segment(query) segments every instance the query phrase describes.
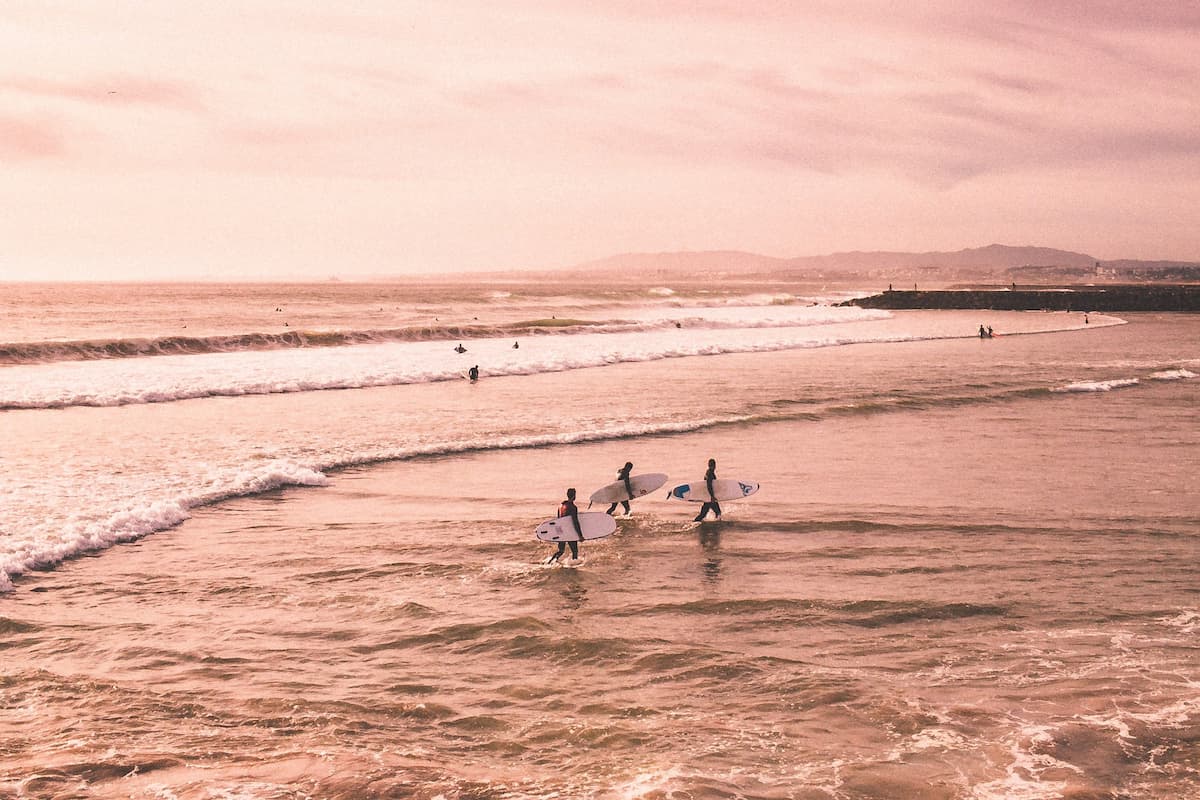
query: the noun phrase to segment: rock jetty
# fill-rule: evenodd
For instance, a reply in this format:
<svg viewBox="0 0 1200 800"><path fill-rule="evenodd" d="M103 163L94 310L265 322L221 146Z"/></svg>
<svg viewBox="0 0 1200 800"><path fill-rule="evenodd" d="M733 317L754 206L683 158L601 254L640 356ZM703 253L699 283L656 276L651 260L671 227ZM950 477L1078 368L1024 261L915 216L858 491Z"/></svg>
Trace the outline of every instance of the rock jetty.
<svg viewBox="0 0 1200 800"><path fill-rule="evenodd" d="M1071 286L1055 287L1008 287L932 290L888 290L880 294L847 301L841 305L853 305L866 308L893 309L948 309L1031 310L1119 312L1147 311L1200 313L1200 284L1147 284L1141 285Z"/></svg>

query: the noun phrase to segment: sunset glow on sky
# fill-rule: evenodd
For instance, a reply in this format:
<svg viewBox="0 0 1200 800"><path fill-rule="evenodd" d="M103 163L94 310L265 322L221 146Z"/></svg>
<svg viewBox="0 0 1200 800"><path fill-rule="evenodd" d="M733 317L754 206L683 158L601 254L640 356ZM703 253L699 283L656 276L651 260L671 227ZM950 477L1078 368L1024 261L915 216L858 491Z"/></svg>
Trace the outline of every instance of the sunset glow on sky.
<svg viewBox="0 0 1200 800"><path fill-rule="evenodd" d="M7 0L0 8L0 279L261 278L350 276L557 267L628 251L738 249L785 257L859 249L952 250L997 242L1078 250L1102 258L1197 259L1200 249L1200 4L1145 2L877 2L737 2L733 0L330 2L311 0L191 3L102 0Z"/></svg>

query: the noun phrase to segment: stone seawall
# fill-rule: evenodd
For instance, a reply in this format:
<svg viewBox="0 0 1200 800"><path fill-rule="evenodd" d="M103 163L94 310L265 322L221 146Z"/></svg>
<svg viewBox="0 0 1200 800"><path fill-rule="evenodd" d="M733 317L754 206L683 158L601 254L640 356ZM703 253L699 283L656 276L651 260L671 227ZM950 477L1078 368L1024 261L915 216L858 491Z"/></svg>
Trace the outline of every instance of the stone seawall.
<svg viewBox="0 0 1200 800"><path fill-rule="evenodd" d="M1094 311L1098 312L1139 311L1200 312L1200 284L1156 285L1077 286L1071 287L1013 288L917 291L887 291L880 294L848 301L842 304L881 309L968 309Z"/></svg>

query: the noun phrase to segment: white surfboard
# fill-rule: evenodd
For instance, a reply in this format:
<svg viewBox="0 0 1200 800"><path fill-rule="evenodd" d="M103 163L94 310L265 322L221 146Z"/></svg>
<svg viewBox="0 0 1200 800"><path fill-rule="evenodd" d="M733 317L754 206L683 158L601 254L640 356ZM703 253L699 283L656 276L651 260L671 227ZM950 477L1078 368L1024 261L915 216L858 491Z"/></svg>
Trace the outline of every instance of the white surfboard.
<svg viewBox="0 0 1200 800"><path fill-rule="evenodd" d="M718 479L713 482L713 490L717 501L725 501L738 499L749 496L758 491L760 484L756 482L745 482L734 479ZM676 486L670 492L669 496L687 501L700 503L709 502L710 498L706 482L702 480Z"/></svg>
<svg viewBox="0 0 1200 800"><path fill-rule="evenodd" d="M571 517L567 516L548 520L537 526L535 533L538 539L552 542L581 541ZM615 532L618 527L614 517L602 512L583 512L578 515L583 534L583 540L589 540L603 538Z"/></svg>
<svg viewBox="0 0 1200 800"><path fill-rule="evenodd" d="M633 496L628 495L624 481L617 481L609 484L595 491L589 498L590 504L620 502L638 498L656 490L666 483L668 476L659 472L632 476L629 480L633 490Z"/></svg>

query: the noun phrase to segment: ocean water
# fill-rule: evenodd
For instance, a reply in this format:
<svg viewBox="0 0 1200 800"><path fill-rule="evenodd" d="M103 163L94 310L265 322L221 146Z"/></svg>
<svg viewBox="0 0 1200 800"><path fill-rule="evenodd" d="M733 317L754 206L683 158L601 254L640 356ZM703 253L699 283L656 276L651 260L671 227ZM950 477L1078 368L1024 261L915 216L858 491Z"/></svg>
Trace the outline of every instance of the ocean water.
<svg viewBox="0 0 1200 800"><path fill-rule="evenodd" d="M1200 319L1190 315L981 312L878 312L835 305L854 289L728 282L691 290L662 279L615 288L551 282L4 287L0 351L0 797L61 798L1047 798L1200 797L1200 470ZM692 522L697 507L656 493L636 501L614 536L585 544L579 565L552 567L532 531L575 486L582 504L626 462L679 483L700 479L711 457L721 476L761 482L758 494L725 506L721 522Z"/></svg>

